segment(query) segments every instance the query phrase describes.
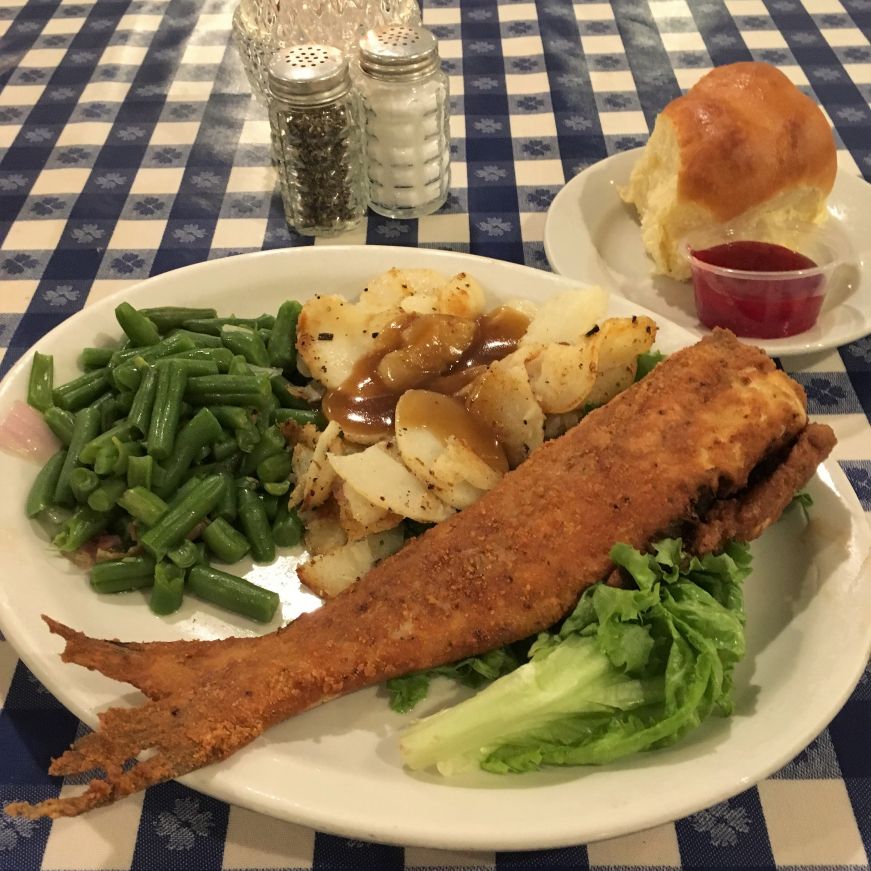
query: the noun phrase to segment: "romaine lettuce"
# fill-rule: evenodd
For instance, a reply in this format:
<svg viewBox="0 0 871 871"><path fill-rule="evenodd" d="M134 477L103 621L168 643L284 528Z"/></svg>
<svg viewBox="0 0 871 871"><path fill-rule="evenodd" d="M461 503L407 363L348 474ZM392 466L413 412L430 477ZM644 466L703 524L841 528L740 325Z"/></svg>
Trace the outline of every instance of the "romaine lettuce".
<svg viewBox="0 0 871 871"><path fill-rule="evenodd" d="M502 677L466 701L411 725L400 739L404 763L414 770L435 766L445 775L476 766L498 773L527 771L546 765L603 764L632 753L674 743L713 712L731 713L731 672L745 650L742 582L750 570L750 553L746 545L730 544L724 553L697 558L684 553L680 539L665 539L654 545L652 553L644 554L623 543L614 546L611 559L634 579L636 588L621 589L599 584L587 589L577 606L556 631L541 634L529 650L530 661Z"/></svg>

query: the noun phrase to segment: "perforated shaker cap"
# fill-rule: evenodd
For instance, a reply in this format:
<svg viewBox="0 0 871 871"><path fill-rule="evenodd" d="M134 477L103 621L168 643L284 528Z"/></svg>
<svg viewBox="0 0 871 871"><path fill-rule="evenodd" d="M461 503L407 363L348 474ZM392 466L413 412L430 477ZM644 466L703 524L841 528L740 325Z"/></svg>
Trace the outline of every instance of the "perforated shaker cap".
<svg viewBox="0 0 871 871"><path fill-rule="evenodd" d="M385 25L369 31L360 40L360 67L366 73L377 78L388 79L415 79L424 77L439 67L438 43L434 35L426 28L408 25Z"/></svg>
<svg viewBox="0 0 871 871"><path fill-rule="evenodd" d="M340 50L331 46L315 44L306 44L280 50L273 54L268 69L268 84L271 95L281 101L299 105L318 105L330 102L346 93L351 88L348 62Z"/></svg>

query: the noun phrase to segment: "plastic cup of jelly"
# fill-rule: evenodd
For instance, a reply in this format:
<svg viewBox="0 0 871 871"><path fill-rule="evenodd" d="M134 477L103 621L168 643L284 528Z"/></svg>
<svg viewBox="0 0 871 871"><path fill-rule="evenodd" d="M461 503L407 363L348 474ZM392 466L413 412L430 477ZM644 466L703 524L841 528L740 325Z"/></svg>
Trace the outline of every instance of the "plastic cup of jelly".
<svg viewBox="0 0 871 871"><path fill-rule="evenodd" d="M830 227L810 225L793 228L787 235L791 242L786 246L727 227L711 228L690 234L682 241L681 250L690 264L698 318L706 327L727 327L740 337L770 339L787 337L810 330L817 322L832 273L845 259L845 243Z"/></svg>

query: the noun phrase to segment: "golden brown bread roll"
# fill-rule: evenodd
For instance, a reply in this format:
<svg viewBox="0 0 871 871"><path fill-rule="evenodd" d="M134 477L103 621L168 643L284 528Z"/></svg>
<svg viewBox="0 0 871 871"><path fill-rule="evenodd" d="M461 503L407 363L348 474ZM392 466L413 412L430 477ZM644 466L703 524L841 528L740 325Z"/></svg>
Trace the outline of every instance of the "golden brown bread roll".
<svg viewBox="0 0 871 871"><path fill-rule="evenodd" d="M670 102L658 117L652 134L621 195L625 201L635 204L640 214L645 247L655 262L655 271L685 280L690 271L679 250L681 240L691 231L719 223L737 224L756 237L789 245L791 225L824 219L826 199L833 186L836 172L836 147L828 121L815 102L800 92L777 68L761 62L743 62L712 69L686 94Z"/></svg>

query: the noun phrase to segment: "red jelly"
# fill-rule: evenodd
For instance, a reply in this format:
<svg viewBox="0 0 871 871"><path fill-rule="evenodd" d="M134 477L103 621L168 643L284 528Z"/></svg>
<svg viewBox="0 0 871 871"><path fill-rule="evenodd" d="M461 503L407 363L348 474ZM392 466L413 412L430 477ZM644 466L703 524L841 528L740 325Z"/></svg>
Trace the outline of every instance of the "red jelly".
<svg viewBox="0 0 871 871"><path fill-rule="evenodd" d="M690 252L698 317L708 327L727 327L740 336L760 338L779 338L793 335L811 328L818 318L824 297L825 274L812 259L787 247L756 241L734 241Z"/></svg>

